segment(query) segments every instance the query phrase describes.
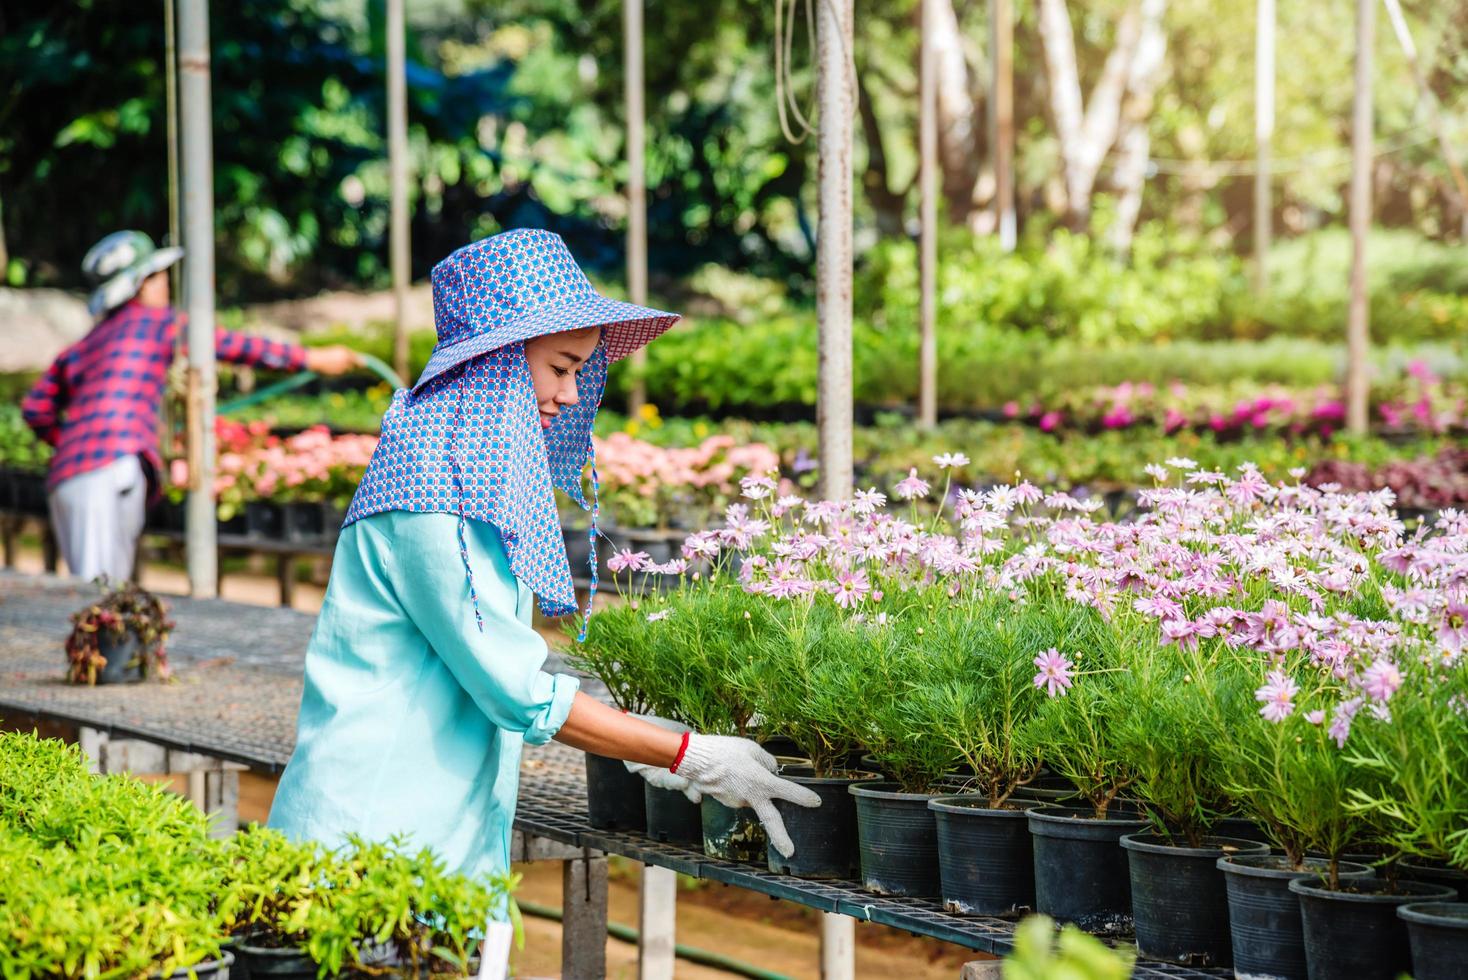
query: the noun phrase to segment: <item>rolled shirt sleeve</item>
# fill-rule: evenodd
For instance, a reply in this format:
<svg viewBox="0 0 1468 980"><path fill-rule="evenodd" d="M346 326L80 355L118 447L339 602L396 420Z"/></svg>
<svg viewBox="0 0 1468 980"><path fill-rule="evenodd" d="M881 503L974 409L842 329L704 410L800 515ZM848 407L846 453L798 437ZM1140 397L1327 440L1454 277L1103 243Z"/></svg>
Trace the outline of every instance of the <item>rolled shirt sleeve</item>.
<svg viewBox="0 0 1468 980"><path fill-rule="evenodd" d="M412 514L398 512L395 516L393 558L394 590L403 608L481 711L498 727L521 734L533 746L550 741L565 721L580 683L576 677L543 671L548 652L546 642L519 614L522 590L512 571L497 529L482 522L466 519L464 533L483 630L476 625L468 578L459 549L456 514Z"/></svg>

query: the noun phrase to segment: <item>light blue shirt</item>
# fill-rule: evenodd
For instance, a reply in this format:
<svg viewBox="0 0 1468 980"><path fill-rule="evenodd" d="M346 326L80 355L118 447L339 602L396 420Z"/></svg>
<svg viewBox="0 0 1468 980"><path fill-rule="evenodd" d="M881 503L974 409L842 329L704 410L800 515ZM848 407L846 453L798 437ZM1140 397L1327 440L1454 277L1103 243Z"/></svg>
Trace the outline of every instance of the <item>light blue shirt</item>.
<svg viewBox="0 0 1468 980"><path fill-rule="evenodd" d="M311 838L336 846L349 831L377 841L405 833L414 846L430 846L453 869L472 875L507 871L523 743L542 744L555 735L567 717L580 682L573 676L543 672L548 646L531 625L534 594L512 574L500 535L493 525L467 519L465 537L484 629L477 630L457 537L458 515L389 511L346 526L339 539L323 606L308 649L296 747L278 787L268 824L297 839Z"/></svg>

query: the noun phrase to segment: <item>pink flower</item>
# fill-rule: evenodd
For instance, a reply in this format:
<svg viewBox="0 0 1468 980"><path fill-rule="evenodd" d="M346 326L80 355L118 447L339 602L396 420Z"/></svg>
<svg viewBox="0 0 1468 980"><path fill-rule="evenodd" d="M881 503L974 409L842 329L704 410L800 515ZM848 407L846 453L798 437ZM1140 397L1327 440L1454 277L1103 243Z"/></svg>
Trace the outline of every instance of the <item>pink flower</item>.
<svg viewBox="0 0 1468 980"><path fill-rule="evenodd" d="M1034 657L1034 664L1040 668L1033 681L1035 687L1046 689L1047 695L1051 697L1062 696L1072 686L1073 680L1071 675L1072 663L1054 647Z"/></svg>
<svg viewBox="0 0 1468 980"><path fill-rule="evenodd" d="M894 493L899 499L908 500L926 497L930 491L930 485L918 477L916 469L911 467L909 475L897 484L894 488Z"/></svg>
<svg viewBox="0 0 1468 980"><path fill-rule="evenodd" d="M1402 675L1395 664L1385 659L1380 659L1367 668L1362 676L1362 688L1368 696L1378 701L1387 701L1400 687L1403 681Z"/></svg>
<svg viewBox="0 0 1468 980"><path fill-rule="evenodd" d="M1438 638L1443 647L1451 654L1457 656L1468 643L1468 604L1457 600L1452 600L1447 604L1442 621L1438 629Z"/></svg>
<svg viewBox="0 0 1468 980"><path fill-rule="evenodd" d="M843 608L848 609L860 603L870 593L870 582L864 569L853 572L845 571L838 574L836 583L832 587L832 592L837 604Z"/></svg>
<svg viewBox="0 0 1468 980"><path fill-rule="evenodd" d="M1254 697L1264 705L1259 711L1260 715L1269 721L1278 723L1294 711L1293 697L1298 693L1299 688L1295 681L1281 670L1275 670L1268 673L1265 684L1256 690Z"/></svg>
<svg viewBox="0 0 1468 980"><path fill-rule="evenodd" d="M655 612L649 613L646 618L648 622L657 622L667 618L670 614L670 610L665 609Z"/></svg>
<svg viewBox="0 0 1468 980"><path fill-rule="evenodd" d="M608 559L608 568L614 573L619 573L625 570L629 570L634 572L644 570L648 565L650 556L644 552L633 552L629 549L623 549Z"/></svg>

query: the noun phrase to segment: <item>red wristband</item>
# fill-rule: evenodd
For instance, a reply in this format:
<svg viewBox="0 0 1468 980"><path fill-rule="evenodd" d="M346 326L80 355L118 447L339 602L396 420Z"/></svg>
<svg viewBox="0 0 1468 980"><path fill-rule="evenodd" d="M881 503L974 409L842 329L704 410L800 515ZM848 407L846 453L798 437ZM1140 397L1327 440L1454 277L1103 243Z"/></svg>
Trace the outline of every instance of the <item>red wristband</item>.
<svg viewBox="0 0 1468 980"><path fill-rule="evenodd" d="M672 764L669 768L669 771L676 774L678 768L683 760L688 747L691 732L683 732L680 748Z"/></svg>

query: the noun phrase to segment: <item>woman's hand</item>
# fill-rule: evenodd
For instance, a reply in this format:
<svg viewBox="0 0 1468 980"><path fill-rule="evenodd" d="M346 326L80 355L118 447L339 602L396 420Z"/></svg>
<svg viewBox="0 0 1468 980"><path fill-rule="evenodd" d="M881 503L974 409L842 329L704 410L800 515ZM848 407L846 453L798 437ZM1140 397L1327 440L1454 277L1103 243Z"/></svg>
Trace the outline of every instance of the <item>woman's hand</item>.
<svg viewBox="0 0 1468 980"><path fill-rule="evenodd" d="M775 775L776 760L750 739L689 733L685 726L659 719L655 723L625 714L578 691L567 719L555 738L562 743L609 758L624 759L630 769L658 788L679 790L695 802L705 794L732 808L752 808L767 830L772 845L786 858L795 852L774 802L780 799L804 807L820 806L820 798L812 791Z"/></svg>
<svg viewBox="0 0 1468 980"><path fill-rule="evenodd" d="M356 351L341 344L323 347L307 348L305 365L307 369L322 375L339 375L361 366L364 362L362 356Z"/></svg>
<svg viewBox="0 0 1468 980"><path fill-rule="evenodd" d="M820 806L820 797L811 790L775 775L776 759L750 739L689 733L680 759L671 769L672 774L687 779L690 787L732 808L750 808L755 812L768 833L771 845L788 859L795 850L773 801L781 800L807 808Z"/></svg>

